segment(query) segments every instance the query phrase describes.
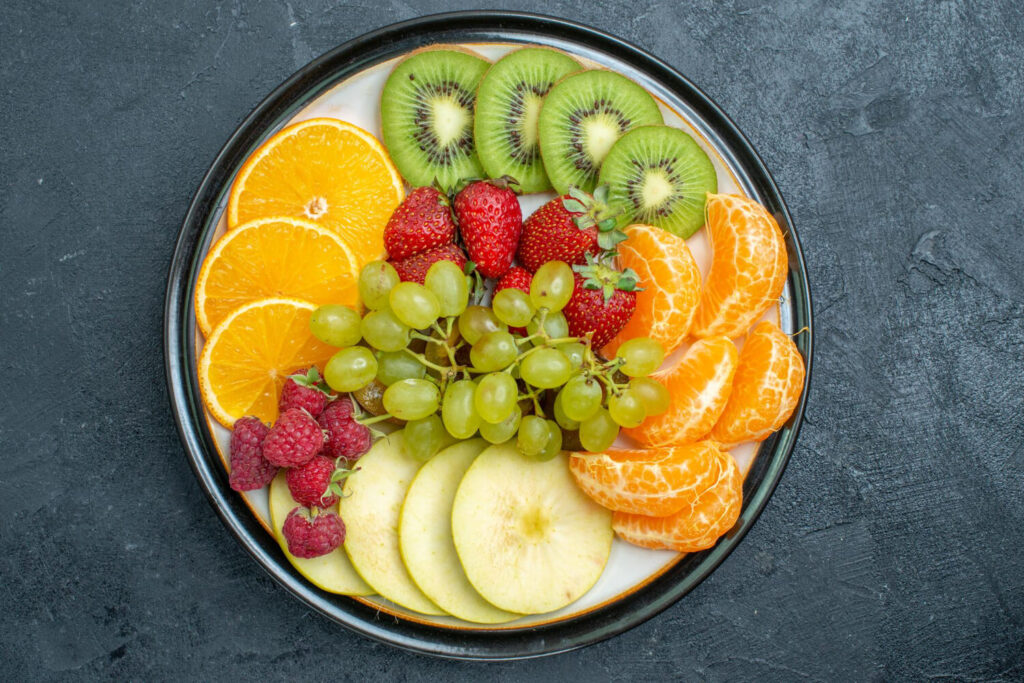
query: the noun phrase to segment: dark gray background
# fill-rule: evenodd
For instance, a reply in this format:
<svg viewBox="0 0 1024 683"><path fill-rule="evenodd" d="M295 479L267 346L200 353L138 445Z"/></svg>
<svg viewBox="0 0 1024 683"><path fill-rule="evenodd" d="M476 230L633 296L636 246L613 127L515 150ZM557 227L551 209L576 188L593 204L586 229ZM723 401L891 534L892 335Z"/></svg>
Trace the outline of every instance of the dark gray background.
<svg viewBox="0 0 1024 683"><path fill-rule="evenodd" d="M337 44L381 25L458 6L440 2L52 2L4 0L0 14L0 602L0 678L391 678L403 680L560 678L569 679L1021 679L1024 675L1024 436L1024 258L1021 191L1024 186L1024 14L1017 2L809 2L533 2L503 6L562 15L616 33L675 65L720 103L757 146L786 196L804 246L816 303L815 369L805 427L782 484L744 543L707 582L661 616L613 640L576 653L530 662L493 665L453 663L409 654L358 637L303 608L254 565L218 521L189 470L169 413L160 347L164 280L175 236L192 192L220 146L250 109L292 71Z"/></svg>

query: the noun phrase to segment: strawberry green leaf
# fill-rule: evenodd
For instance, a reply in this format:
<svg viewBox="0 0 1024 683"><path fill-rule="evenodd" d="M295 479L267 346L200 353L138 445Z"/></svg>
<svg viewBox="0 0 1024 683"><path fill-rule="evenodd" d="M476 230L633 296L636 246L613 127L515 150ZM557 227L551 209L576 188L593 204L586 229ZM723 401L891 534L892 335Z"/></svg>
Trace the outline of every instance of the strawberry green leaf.
<svg viewBox="0 0 1024 683"><path fill-rule="evenodd" d="M563 207L568 211L576 213L583 213L587 210L584 204L577 200L573 199L563 199Z"/></svg>

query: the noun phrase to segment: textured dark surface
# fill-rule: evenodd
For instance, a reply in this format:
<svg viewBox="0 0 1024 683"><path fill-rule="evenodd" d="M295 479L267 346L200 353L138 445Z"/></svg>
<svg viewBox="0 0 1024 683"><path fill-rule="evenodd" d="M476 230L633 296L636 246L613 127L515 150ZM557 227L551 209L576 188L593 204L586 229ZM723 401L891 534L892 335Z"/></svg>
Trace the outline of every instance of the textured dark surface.
<svg viewBox="0 0 1024 683"><path fill-rule="evenodd" d="M786 475L757 525L720 569L681 603L627 634L579 652L530 662L491 665L448 662L404 653L350 634L292 600L248 558L220 524L193 479L169 415L160 346L165 271L188 199L217 150L251 107L292 71L333 46L374 27L459 5L439 2L311 3L6 2L0 8L0 422L0 674L3 680L125 678L388 678L401 680L558 678L570 679L1021 679L1024 675L1024 215L1024 13L1017 2L818 2L533 2L512 6L575 18L629 39L676 66L719 102L753 141L774 173L802 236L816 302L816 364L806 424Z"/></svg>

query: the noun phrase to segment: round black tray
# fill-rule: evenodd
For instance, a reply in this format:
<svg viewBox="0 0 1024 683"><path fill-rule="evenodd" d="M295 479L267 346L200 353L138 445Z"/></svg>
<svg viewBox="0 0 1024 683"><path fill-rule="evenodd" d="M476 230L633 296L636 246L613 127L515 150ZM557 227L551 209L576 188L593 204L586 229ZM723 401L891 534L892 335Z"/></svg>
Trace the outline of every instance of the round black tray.
<svg viewBox="0 0 1024 683"><path fill-rule="evenodd" d="M323 615L366 636L410 650L451 658L503 660L539 656L578 648L614 636L654 616L687 594L723 561L753 525L776 486L793 450L803 415L812 360L812 308L805 266L793 223L775 183L750 143L714 102L674 69L641 49L598 30L557 18L514 12L476 11L433 15L389 26L345 43L304 66L261 102L224 145L200 184L184 220L169 271L165 309L164 343L166 371L174 418L194 472L220 518L254 559L289 592ZM393 617L355 600L323 591L306 581L287 561L275 540L262 528L240 496L232 492L204 416L196 375L195 322L192 302L196 277L234 174L256 146L311 100L350 75L426 44L460 42L532 43L585 51L590 57L604 55L623 63L686 104L691 114L702 122L705 136L737 172L741 185L775 215L786 237L790 267L783 324L794 330L807 329L794 340L806 360L807 373L801 401L789 423L764 443L745 482L742 513L736 527L711 550L688 555L656 579L621 600L566 620L518 629L493 630L470 628L450 629Z"/></svg>

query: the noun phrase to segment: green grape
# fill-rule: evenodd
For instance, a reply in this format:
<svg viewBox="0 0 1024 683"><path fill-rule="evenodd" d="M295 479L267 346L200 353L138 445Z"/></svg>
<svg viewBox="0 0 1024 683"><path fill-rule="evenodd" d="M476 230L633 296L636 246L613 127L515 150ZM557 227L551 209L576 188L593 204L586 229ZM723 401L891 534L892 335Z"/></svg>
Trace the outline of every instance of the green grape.
<svg viewBox="0 0 1024 683"><path fill-rule="evenodd" d="M529 323L534 314L534 307L529 296L520 290L513 288L508 288L500 291L495 294L492 301L492 308L495 315L498 319L512 327L524 327Z"/></svg>
<svg viewBox="0 0 1024 683"><path fill-rule="evenodd" d="M493 372L482 377L478 382L474 398L474 403L477 411L483 421L494 424L504 421L513 411L516 407L518 398L518 388L515 380L505 372Z"/></svg>
<svg viewBox="0 0 1024 683"><path fill-rule="evenodd" d="M377 377L381 383L388 386L399 380L412 378L417 379L425 377L425 367L414 357L404 351L392 352L378 352L377 357L378 364Z"/></svg>
<svg viewBox="0 0 1024 683"><path fill-rule="evenodd" d="M468 290L466 278L461 268L451 261L444 260L434 263L427 272L424 284L438 299L440 306L440 316L444 317L460 315L465 309L468 302Z"/></svg>
<svg viewBox="0 0 1024 683"><path fill-rule="evenodd" d="M420 461L428 460L439 451L443 443L445 429L440 418L435 413L424 418L408 421L404 429L404 437L403 441L406 452L414 458Z"/></svg>
<svg viewBox="0 0 1024 683"><path fill-rule="evenodd" d="M508 331L498 330L483 335L472 347L470 353L470 359L474 368L484 372L489 372L505 368L516 360L519 352L513 336Z"/></svg>
<svg viewBox="0 0 1024 683"><path fill-rule="evenodd" d="M616 358L620 358L626 361L619 369L626 375L632 377L644 377L657 370L663 361L665 353L663 347L656 341L647 337L638 337L624 342L616 352Z"/></svg>
<svg viewBox="0 0 1024 683"><path fill-rule="evenodd" d="M574 369L581 368L586 360L586 346L578 342L569 342L557 346L557 348L569 358L571 364Z"/></svg>
<svg viewBox="0 0 1024 683"><path fill-rule="evenodd" d="M659 381L645 377L632 379L629 383L630 390L638 396L645 409L645 413L649 416L659 415L665 412L670 406L671 398L667 387Z"/></svg>
<svg viewBox="0 0 1024 683"><path fill-rule="evenodd" d="M366 307L372 310L378 310L387 306L391 289L401 281L394 267L385 261L374 261L365 265L360 272L358 283L359 294L362 302Z"/></svg>
<svg viewBox="0 0 1024 683"><path fill-rule="evenodd" d="M561 312L548 312L545 318L544 327L544 331L549 339L556 339L565 337L569 334L568 324L564 316ZM528 335L535 335L540 329L539 320L539 316L535 316L527 326ZM544 343L535 340L533 345L538 346Z"/></svg>
<svg viewBox="0 0 1024 683"><path fill-rule="evenodd" d="M607 402L609 414L615 422L624 427L632 428L641 424L646 417L646 412L640 396L628 388L617 395L610 396Z"/></svg>
<svg viewBox="0 0 1024 683"><path fill-rule="evenodd" d="M562 431L555 421L547 420L549 431L549 438L541 452L535 458L540 461L546 461L551 459L561 452L563 437Z"/></svg>
<svg viewBox="0 0 1024 683"><path fill-rule="evenodd" d="M520 370L523 380L533 386L548 389L563 385L571 377L572 369L570 361L562 352L554 348L542 348L529 352L520 363Z"/></svg>
<svg viewBox="0 0 1024 683"><path fill-rule="evenodd" d="M439 388L431 381L424 379L404 379L396 382L387 388L383 395L383 404L388 413L397 418L408 421L421 419L437 411L440 398Z"/></svg>
<svg viewBox="0 0 1024 683"><path fill-rule="evenodd" d="M413 329L421 329L429 327L440 316L440 304L437 297L429 289L415 282L401 282L392 289L389 295L389 304L390 308L402 323Z"/></svg>
<svg viewBox="0 0 1024 683"><path fill-rule="evenodd" d="M477 385L471 380L460 380L449 385L444 394L442 405L442 416L445 428L454 437L460 439L469 439L481 425L481 419L475 408L474 399Z"/></svg>
<svg viewBox="0 0 1024 683"><path fill-rule="evenodd" d="M603 395L602 389L597 379L581 375L576 375L569 380L559 394L565 414L571 419L577 421L585 420L594 414L601 406Z"/></svg>
<svg viewBox="0 0 1024 683"><path fill-rule="evenodd" d="M515 436L519 428L522 417L522 412L517 404L510 415L502 421L497 423L490 423L482 420L479 427L480 435L491 444L498 444L506 442Z"/></svg>
<svg viewBox="0 0 1024 683"><path fill-rule="evenodd" d="M350 392L363 388L373 380L378 370L378 363L371 350L361 346L354 346L337 351L328 361L324 370L324 377L330 387L336 392Z"/></svg>
<svg viewBox="0 0 1024 683"><path fill-rule="evenodd" d="M564 411L564 404L563 400L564 388L555 398L553 409L555 420L559 426L567 430L572 431L578 430L579 426L579 422L568 417Z"/></svg>
<svg viewBox="0 0 1024 683"><path fill-rule="evenodd" d="M581 422L579 433L580 442L585 449L590 452L602 452L606 450L613 444L619 433L619 426L611 417L608 411L602 408L595 412L592 416Z"/></svg>
<svg viewBox="0 0 1024 683"><path fill-rule="evenodd" d="M561 261L550 261L541 266L533 276L530 288L530 297L536 309L545 308L552 312L561 311L570 299L574 288L574 275L569 265Z"/></svg>
<svg viewBox="0 0 1024 683"><path fill-rule="evenodd" d="M310 330L315 337L326 344L337 347L347 347L356 345L361 340L361 317L358 312L346 306L335 304L327 304L318 307L311 315L309 324Z"/></svg>
<svg viewBox="0 0 1024 683"><path fill-rule="evenodd" d="M379 310L372 311L363 318L361 326L361 331L363 339L374 348L383 351L398 351L408 346L410 329L398 319L390 309L384 308Z"/></svg>
<svg viewBox="0 0 1024 683"><path fill-rule="evenodd" d="M522 418L518 432L517 447L521 453L529 457L535 457L541 454L551 437L549 424L545 419L535 415L529 415Z"/></svg>
<svg viewBox="0 0 1024 683"><path fill-rule="evenodd" d="M468 307L460 316L458 322L458 329L462 337L470 344L474 344L486 333L499 330L507 330L507 326L496 318L491 310L487 307L474 305Z"/></svg>

